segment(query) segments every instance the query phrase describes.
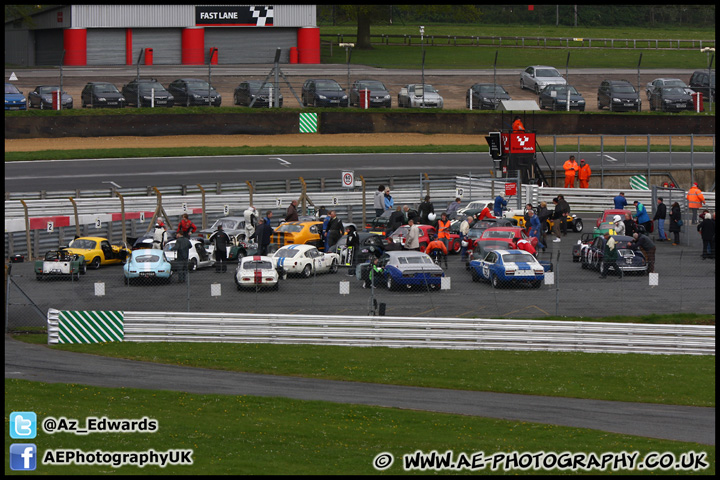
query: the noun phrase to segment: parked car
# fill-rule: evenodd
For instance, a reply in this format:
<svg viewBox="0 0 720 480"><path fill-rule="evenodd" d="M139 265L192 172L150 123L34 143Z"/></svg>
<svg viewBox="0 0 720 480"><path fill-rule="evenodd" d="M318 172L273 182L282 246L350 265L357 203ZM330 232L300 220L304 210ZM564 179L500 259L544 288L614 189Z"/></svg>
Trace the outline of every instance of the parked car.
<svg viewBox="0 0 720 480"><path fill-rule="evenodd" d="M645 258L640 250L635 250L627 247L628 243L632 242L633 238L629 236L619 235L610 235L615 240L619 255L617 262L619 269L624 273L628 273L633 272L643 274L647 272L647 263ZM585 269L591 269L600 271L604 254L605 238L601 236L581 244L580 255L581 268Z"/></svg>
<svg viewBox="0 0 720 480"><path fill-rule="evenodd" d="M53 98L53 93L60 90L60 86L37 86L33 91L28 94L28 108L51 109L53 108L52 100ZM73 109L73 99L70 95L63 91L61 95L61 109Z"/></svg>
<svg viewBox="0 0 720 480"><path fill-rule="evenodd" d="M679 79L675 78L658 78L646 84L646 93L648 100L652 91L653 90L658 87L668 87L670 86L683 88L687 93L691 95L694 91L688 87L686 83Z"/></svg>
<svg viewBox="0 0 720 480"><path fill-rule="evenodd" d="M61 248L71 254L78 254L84 257L90 268L97 269L102 265L108 265L124 263L131 251L124 245L111 245L109 241L105 238L99 237L79 237L70 242L69 246Z"/></svg>
<svg viewBox="0 0 720 480"><path fill-rule="evenodd" d="M404 248L409 227L408 225L403 225L395 230L392 234L387 237L388 243L388 250L398 250ZM435 227L431 225L425 225L421 224L416 226L420 229L419 240L419 246L420 252L424 252L431 237L437 237L437 231ZM450 238L448 242L448 253L459 253L461 250L461 243L458 235L450 232Z"/></svg>
<svg viewBox="0 0 720 480"><path fill-rule="evenodd" d="M303 222L284 222L275 229L271 236L271 242L268 248L268 253L273 253L278 250L281 246L293 244L305 244L312 245L321 250L325 249L321 234L323 221L305 221Z"/></svg>
<svg viewBox="0 0 720 480"><path fill-rule="evenodd" d="M74 280L79 280L80 275L86 273L86 263L83 255L76 254L72 254L63 249L49 250L42 260L35 261L34 268L37 280L42 280L53 277L69 277Z"/></svg>
<svg viewBox="0 0 720 480"><path fill-rule="evenodd" d="M188 261L188 271L195 271L199 268L213 266L215 263L215 259L214 255L211 255L212 251L209 251L209 245L204 242L204 241L193 238L190 239L192 249L189 250ZM163 248L166 258L171 262L177 259L177 251L173 250L176 240L168 241Z"/></svg>
<svg viewBox="0 0 720 480"><path fill-rule="evenodd" d="M149 107L153 105L157 106L170 107L174 106L174 97L155 79L150 78L146 79L134 79L122 87L122 93L125 98L128 105L139 105L143 107Z"/></svg>
<svg viewBox="0 0 720 480"><path fill-rule="evenodd" d="M303 106L326 107L347 107L349 104L349 97L345 91L335 80L329 79L309 79L304 82L301 95Z"/></svg>
<svg viewBox="0 0 720 480"><path fill-rule="evenodd" d="M288 274L293 274L300 275L306 278L319 273L337 273L341 259L337 253L328 253L320 252L315 246L309 245L287 245L274 252L271 257L275 267Z"/></svg>
<svg viewBox="0 0 720 480"><path fill-rule="evenodd" d="M367 79L363 80L357 80L353 82L349 92L349 99L350 105L356 106L360 106L360 90L369 90L368 99L368 107L384 107L391 108L391 95L386 87L381 81Z"/></svg>
<svg viewBox="0 0 720 480"><path fill-rule="evenodd" d="M712 98L716 99L715 90L715 71L709 72L706 70L700 70L693 72L689 82L689 87L695 91L702 93L704 99L708 99L712 92Z"/></svg>
<svg viewBox="0 0 720 480"><path fill-rule="evenodd" d="M272 258L265 256L249 256L241 259L239 262L234 275L234 279L238 290L246 288L253 288L257 291L263 288L271 288L275 290L279 290L279 280L280 276L273 263Z"/></svg>
<svg viewBox="0 0 720 480"><path fill-rule="evenodd" d="M476 83L470 87L466 93L466 107L469 108L483 110L496 110L502 100L511 100L509 93L500 85L488 83Z"/></svg>
<svg viewBox="0 0 720 480"><path fill-rule="evenodd" d="M142 249L133 251L123 268L124 278L125 284L129 284L134 280L142 279L145 280L165 280L168 284L172 277L173 273L170 262L167 258L164 251L159 249Z"/></svg>
<svg viewBox="0 0 720 480"><path fill-rule="evenodd" d="M116 108L123 108L126 104L126 99L118 89L113 84L105 82L89 82L84 87L81 93L81 102L82 108L90 107L97 108L105 107Z"/></svg>
<svg viewBox="0 0 720 480"><path fill-rule="evenodd" d="M611 111L641 111L641 99L639 94L631 83L625 80L603 80L598 90L597 98L598 106L600 110L606 107Z"/></svg>
<svg viewBox="0 0 720 480"><path fill-rule="evenodd" d="M239 240L245 241L245 221L244 217L234 216L229 216L227 217L222 217L218 219L208 228L200 230L197 234L208 240L214 232L217 231L218 226L222 225L224 232L230 237L239 235Z"/></svg>
<svg viewBox="0 0 720 480"><path fill-rule="evenodd" d="M13 84L9 83L5 83L5 110L27 110L27 101L22 92L17 89Z"/></svg>
<svg viewBox="0 0 720 480"><path fill-rule="evenodd" d="M211 86L206 81L199 79L186 78L182 79L178 79L169 84L167 91L174 96L174 105L195 106L207 106L211 105L217 107L221 106L222 99L220 94Z"/></svg>
<svg viewBox="0 0 720 480"><path fill-rule="evenodd" d="M275 97L277 94L279 107L283 107L283 97L281 93L277 92L273 88L271 93L272 84L267 82L263 85L262 81L242 81L235 89L233 97L235 105L250 106L254 99L253 107L271 107L275 105Z"/></svg>
<svg viewBox="0 0 720 480"><path fill-rule="evenodd" d="M358 232L358 236L359 244L357 249L353 253L353 263L356 264L367 262L374 258L378 258L386 251L388 243L384 236L368 232ZM344 235L335 245L330 248L331 252L338 254L340 259L340 264L344 265L348 264L348 256L347 235Z"/></svg>
<svg viewBox="0 0 720 480"><path fill-rule="evenodd" d="M413 287L418 287L422 289L439 290L442 279L445 275L443 269L434 263L431 257L425 253L414 251L390 251L383 254L378 261L378 266L382 268L382 273L379 273L381 282L385 284L389 290L409 289ZM369 262L356 266L356 277L364 282L368 277L370 266Z"/></svg>
<svg viewBox="0 0 720 480"><path fill-rule="evenodd" d="M438 108L442 109L444 102L443 98L433 86L428 84L410 84L401 88L398 94L398 107L423 108Z"/></svg>
<svg viewBox="0 0 720 480"><path fill-rule="evenodd" d="M538 288L542 285L546 269L533 255L526 251L514 249L515 250L491 250L480 260L473 260L469 262L471 277L474 282L483 281L489 282L495 288L520 284Z"/></svg>
<svg viewBox="0 0 720 480"><path fill-rule="evenodd" d="M694 110L694 104L692 96L686 92L686 89L679 87L657 87L650 93L649 102L650 110L654 110L659 109L664 112L673 111Z"/></svg>
<svg viewBox="0 0 720 480"><path fill-rule="evenodd" d="M567 84L566 80L562 76L555 67L539 65L541 66L529 66L520 74L520 83L521 89L531 89L537 94L548 85L563 85Z"/></svg>
<svg viewBox="0 0 720 480"><path fill-rule="evenodd" d="M586 102L582 95L573 86L567 85L548 85L539 92L539 105L541 109L546 108L553 110L567 111L568 90L570 94L570 110L585 111Z"/></svg>

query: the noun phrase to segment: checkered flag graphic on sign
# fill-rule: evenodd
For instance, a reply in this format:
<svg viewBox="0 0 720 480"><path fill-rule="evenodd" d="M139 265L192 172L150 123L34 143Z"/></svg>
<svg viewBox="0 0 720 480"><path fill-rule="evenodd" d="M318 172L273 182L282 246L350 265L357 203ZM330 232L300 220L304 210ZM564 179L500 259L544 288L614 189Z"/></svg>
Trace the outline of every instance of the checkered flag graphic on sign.
<svg viewBox="0 0 720 480"><path fill-rule="evenodd" d="M259 7L251 6L250 11L252 12L252 16L256 19L256 25L260 26L273 25L274 11L272 6Z"/></svg>

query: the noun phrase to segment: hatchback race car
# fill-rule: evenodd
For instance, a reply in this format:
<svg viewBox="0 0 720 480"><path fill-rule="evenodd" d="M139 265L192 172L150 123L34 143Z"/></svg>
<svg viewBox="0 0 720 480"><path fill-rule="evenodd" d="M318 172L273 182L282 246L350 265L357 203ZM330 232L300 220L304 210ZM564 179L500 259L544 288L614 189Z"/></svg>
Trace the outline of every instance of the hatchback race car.
<svg viewBox="0 0 720 480"><path fill-rule="evenodd" d="M495 288L517 284L524 284L537 288L541 286L547 266L542 265L533 255L528 252L520 250L490 250L482 260L471 260L470 265L471 279L476 282L481 280L489 282Z"/></svg>
<svg viewBox="0 0 720 480"><path fill-rule="evenodd" d="M43 280L52 277L57 277L68 276L74 280L79 280L79 274L86 274L86 264L83 255L71 254L62 249L57 250L51 250L46 253L43 260L36 260L34 267L37 280Z"/></svg>
<svg viewBox="0 0 720 480"><path fill-rule="evenodd" d="M109 241L105 238L99 237L79 237L70 242L69 246L61 248L71 254L78 254L84 257L90 268L97 269L102 265L120 264L124 262L130 254L130 249L123 245L111 245Z"/></svg>
<svg viewBox="0 0 720 480"><path fill-rule="evenodd" d="M337 273L340 262L340 256L336 253L324 253L319 251L315 246L309 245L289 245L280 248L271 256L274 266L289 274L299 274L306 278L318 273Z"/></svg>
<svg viewBox="0 0 720 480"><path fill-rule="evenodd" d="M199 268L213 266L215 263L215 258L208 246L202 241L197 239L191 238L190 241L192 247L189 251L188 266L188 271L194 271ZM166 243L163 249L166 257L172 263L177 257L177 251L173 250L176 240L173 240Z"/></svg>
<svg viewBox="0 0 720 480"><path fill-rule="evenodd" d="M165 251L158 249L141 249L132 251L129 259L123 267L125 284L130 284L131 281L140 279L147 280L165 280L168 284L172 277L173 272L169 261L165 255Z"/></svg>
<svg viewBox="0 0 720 480"><path fill-rule="evenodd" d="M279 274L273 263L273 258L266 256L248 256L240 259L234 275L235 282L239 291L245 288L253 288L257 291L263 288L271 288L275 290L279 290Z"/></svg>
<svg viewBox="0 0 720 480"><path fill-rule="evenodd" d="M415 251L391 251L381 255L377 265L382 268L381 279L389 290L409 289L413 287L434 290L440 290L442 278L445 274L442 268L433 262L430 256L424 253ZM356 271L356 277L364 282L368 277L371 263L364 263L357 266Z"/></svg>

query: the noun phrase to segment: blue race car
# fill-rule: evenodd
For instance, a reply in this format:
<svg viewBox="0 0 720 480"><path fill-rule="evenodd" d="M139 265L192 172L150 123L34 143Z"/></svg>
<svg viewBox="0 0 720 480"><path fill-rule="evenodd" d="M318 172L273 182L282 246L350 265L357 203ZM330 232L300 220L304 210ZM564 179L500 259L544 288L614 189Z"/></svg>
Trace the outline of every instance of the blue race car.
<svg viewBox="0 0 720 480"><path fill-rule="evenodd" d="M132 251L130 257L124 266L124 275L125 283L129 284L131 280L138 279L152 280L159 279L164 279L169 283L173 274L171 265L162 249L140 249Z"/></svg>
<svg viewBox="0 0 720 480"><path fill-rule="evenodd" d="M398 290L404 287L408 289L414 286L436 290L440 290L441 280L445 275L444 270L439 266L435 264L429 255L418 251L401 250L385 252L379 259L378 264L383 270L382 279L389 290ZM366 280L369 272L370 264L366 263L357 266L357 274L359 279Z"/></svg>
<svg viewBox="0 0 720 480"><path fill-rule="evenodd" d="M490 282L494 288L516 284L528 284L535 288L539 288L543 282L546 269L551 270L551 264L547 263L543 265L530 253L523 250L489 250L482 260L472 260L469 265L472 280L476 282L482 280Z"/></svg>

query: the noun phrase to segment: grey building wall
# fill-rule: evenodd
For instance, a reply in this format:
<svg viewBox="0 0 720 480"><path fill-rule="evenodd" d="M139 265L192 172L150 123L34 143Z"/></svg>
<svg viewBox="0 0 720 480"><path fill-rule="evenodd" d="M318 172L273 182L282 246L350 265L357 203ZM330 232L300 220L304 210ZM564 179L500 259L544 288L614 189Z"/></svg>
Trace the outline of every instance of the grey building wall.
<svg viewBox="0 0 720 480"><path fill-rule="evenodd" d="M132 31L132 55L133 63L137 61L141 49L148 48L153 48L153 64L181 64L182 58L182 29L178 28L134 28ZM144 55L140 63L145 63Z"/></svg>
<svg viewBox="0 0 720 480"><path fill-rule="evenodd" d="M289 63L289 46L295 46L297 42L297 30L293 28L259 28L207 27L205 31L205 61L208 62L210 48L215 47L219 49L218 56L218 64L263 63L273 63L277 47L282 48L280 62Z"/></svg>

